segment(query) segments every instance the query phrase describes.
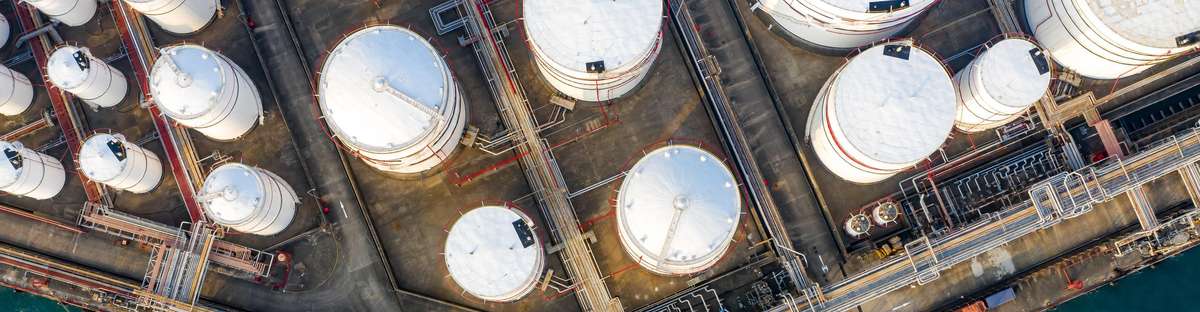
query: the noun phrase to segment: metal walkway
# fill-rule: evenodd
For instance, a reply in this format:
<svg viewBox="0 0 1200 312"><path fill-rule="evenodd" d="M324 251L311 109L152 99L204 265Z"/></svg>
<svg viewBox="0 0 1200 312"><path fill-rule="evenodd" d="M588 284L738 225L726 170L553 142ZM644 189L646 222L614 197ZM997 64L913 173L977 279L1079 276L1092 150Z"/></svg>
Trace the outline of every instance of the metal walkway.
<svg viewBox="0 0 1200 312"><path fill-rule="evenodd" d="M481 0L464 1L467 33L474 39L473 47L505 126L518 134L511 139L517 150L525 176L548 220L552 240L563 246L559 254L573 283L572 287L583 311L622 311L621 303L611 296L602 278L589 244L580 229L574 210L568 197L569 191L548 145L538 134L538 123L510 60L502 36L493 29L495 23L486 1Z"/></svg>

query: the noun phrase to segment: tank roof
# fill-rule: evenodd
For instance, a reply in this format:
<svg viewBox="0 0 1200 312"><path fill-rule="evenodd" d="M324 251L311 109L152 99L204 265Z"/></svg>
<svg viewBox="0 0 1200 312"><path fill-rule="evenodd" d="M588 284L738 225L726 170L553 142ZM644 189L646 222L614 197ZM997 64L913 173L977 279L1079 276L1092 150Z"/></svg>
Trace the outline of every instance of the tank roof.
<svg viewBox="0 0 1200 312"><path fill-rule="evenodd" d="M733 236L740 216L742 202L733 174L716 156L700 148L684 145L670 145L649 152L630 169L620 187L617 199L617 214L622 240L634 258L650 258L639 262L658 263L650 270L672 274L690 273L703 269L722 255Z"/></svg>
<svg viewBox="0 0 1200 312"><path fill-rule="evenodd" d="M82 172L91 179L105 181L113 178L120 174L127 164L126 159L124 144L129 144L124 138L119 136L105 133L99 133L87 138L79 150L79 165ZM110 146L110 142L120 143L122 147L118 149L114 146Z"/></svg>
<svg viewBox="0 0 1200 312"><path fill-rule="evenodd" d="M522 296L531 289L540 274L544 255L535 235L522 239L522 233L517 229L518 223L523 223L529 229L529 218L506 206L484 206L469 211L461 216L449 230L445 246L445 261L451 276L462 288L473 295L487 300L500 301Z"/></svg>
<svg viewBox="0 0 1200 312"><path fill-rule="evenodd" d="M87 49L69 45L58 47L51 55L47 64L47 74L52 83L60 87L66 89L74 88L85 82L89 74L90 67L84 68L75 58L75 53L82 51L86 54Z"/></svg>
<svg viewBox="0 0 1200 312"><path fill-rule="evenodd" d="M442 106L447 104L448 84L454 83L449 70L437 51L429 42L409 29L392 25L366 27L343 39L326 58L319 80L319 102L325 119L333 130L347 144L370 151L383 152L401 149L415 143L428 134L441 118L451 117L437 115Z"/></svg>
<svg viewBox="0 0 1200 312"><path fill-rule="evenodd" d="M1177 48L1176 37L1200 31L1200 1L1187 0L1068 0L1066 1L1086 2L1091 11L1109 28L1128 40L1151 47L1166 48Z"/></svg>
<svg viewBox="0 0 1200 312"><path fill-rule="evenodd" d="M168 115L177 118L187 118L201 115L214 108L223 89L230 82L225 81L225 67L221 66L222 58L218 53L198 45L185 44L163 48L150 73L151 89L155 103Z"/></svg>
<svg viewBox="0 0 1200 312"><path fill-rule="evenodd" d="M23 163L8 157L8 155L3 155L4 157L3 165L0 165L0 187L6 187L16 182L23 168ZM14 152L20 155L20 151L25 147L19 142L0 141L0 154L6 154L10 151Z"/></svg>
<svg viewBox="0 0 1200 312"><path fill-rule="evenodd" d="M940 62L929 53L919 47L911 46L906 42L894 42L877 45L853 57L838 73L830 91L836 121L829 124L834 130L844 136L849 145L841 148L854 148L876 160L887 163L906 164L924 158L937 149L950 133L954 124L957 102L955 89L949 75ZM907 52L897 52L897 54L907 54L907 58L885 55L887 49L911 47Z"/></svg>
<svg viewBox="0 0 1200 312"><path fill-rule="evenodd" d="M262 202L265 195L263 184L255 168L237 163L226 163L213 170L205 179L199 196L207 214L220 224L234 223L248 219Z"/></svg>
<svg viewBox="0 0 1200 312"><path fill-rule="evenodd" d="M1039 47L1029 40L1016 38L1003 40L989 47L980 57L978 73L988 96L1003 104L1012 107L1025 107L1041 98L1045 93L1051 81L1051 74L1049 70L1042 72L1038 69L1031 51L1036 50L1040 51ZM1048 55L1043 53L1039 55L1049 63Z"/></svg>
<svg viewBox="0 0 1200 312"><path fill-rule="evenodd" d="M587 72L586 63L604 61L606 69L612 70L638 62L652 48L661 32L663 23L663 5L661 1L564 0L524 0L522 9L523 20L530 43L538 46L546 59L563 67L582 72Z"/></svg>

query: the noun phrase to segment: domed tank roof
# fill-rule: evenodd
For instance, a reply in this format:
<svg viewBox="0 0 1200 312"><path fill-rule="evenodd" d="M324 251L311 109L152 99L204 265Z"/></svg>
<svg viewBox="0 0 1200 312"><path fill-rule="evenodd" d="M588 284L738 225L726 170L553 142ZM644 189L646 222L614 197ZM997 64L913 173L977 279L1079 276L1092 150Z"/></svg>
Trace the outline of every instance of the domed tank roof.
<svg viewBox="0 0 1200 312"><path fill-rule="evenodd" d="M449 230L445 247L445 261L451 276L463 289L475 296L486 300L499 301L511 301L527 294L540 276L543 267L544 255L536 236L531 229L530 219L512 208L501 206L484 206L467 212L460 217Z"/></svg>
<svg viewBox="0 0 1200 312"><path fill-rule="evenodd" d="M582 72L587 72L587 63L604 60L606 69L612 70L638 61L654 46L664 23L662 1L563 0L524 0L522 14L530 42L537 45L546 58L560 66Z"/></svg>
<svg viewBox="0 0 1200 312"><path fill-rule="evenodd" d="M261 180L253 168L242 164L232 163L227 163L215 169L206 177L201 191L202 201L210 217L220 224L228 224L237 223L251 217L261 204L266 193Z"/></svg>
<svg viewBox="0 0 1200 312"><path fill-rule="evenodd" d="M150 73L151 91L155 101L164 113L174 118L189 118L199 116L214 108L217 104L218 98L228 82L224 79L226 67L221 66L221 57L213 51L199 45L186 44L163 48Z"/></svg>
<svg viewBox="0 0 1200 312"><path fill-rule="evenodd" d="M943 143L954 126L957 102L955 89L948 73L939 61L923 49L900 42L876 45L853 57L839 72L829 91L835 121L830 123L830 127L844 135L847 149L852 148L880 162L896 164L907 164L925 158Z"/></svg>
<svg viewBox="0 0 1200 312"><path fill-rule="evenodd" d="M326 58L319 80L319 103L326 121L343 142L361 149L374 152L386 152L400 149L418 142L431 132L440 119L447 118L438 112L447 102L448 84L452 84L451 73L437 51L422 37L408 29L392 25L366 27L344 38Z"/></svg>
<svg viewBox="0 0 1200 312"><path fill-rule="evenodd" d="M88 53L86 48L82 48L74 46L67 45L58 48L52 53L48 61L47 68L49 79L56 85L64 89L74 88L85 82L89 74L90 66L90 60L85 56L80 59L76 59L76 53Z"/></svg>
<svg viewBox="0 0 1200 312"><path fill-rule="evenodd" d="M988 95L999 103L1012 107L1027 107L1041 98L1048 88L1051 80L1051 71L1040 72L1030 51L1040 51L1039 47L1029 40L1023 39L1005 39L988 48L980 57L979 68L980 79ZM1039 57L1047 57L1043 54Z"/></svg>
<svg viewBox="0 0 1200 312"><path fill-rule="evenodd" d="M725 251L736 230L741 211L741 196L732 172L714 155L697 147L685 145L669 145L652 151L643 156L627 173L617 195L617 215L620 235L627 251L646 268L657 273L673 275L691 273L702 270L714 264Z"/></svg>
<svg viewBox="0 0 1200 312"><path fill-rule="evenodd" d="M126 154L125 141L123 136L104 133L99 133L88 138L81 147L79 153L79 163L81 171L88 177L94 180L106 181L112 179L121 173L127 164L126 160L128 155Z"/></svg>
<svg viewBox="0 0 1200 312"><path fill-rule="evenodd" d="M17 181L23 168L23 156L20 155L20 151L24 148L23 144L19 142L0 141L0 153L4 158L3 164L0 167L0 187L11 185Z"/></svg>
<svg viewBox="0 0 1200 312"><path fill-rule="evenodd" d="M1155 1L1085 1L1095 17L1103 23L1102 27L1106 27L1118 34L1124 39L1146 46L1160 48L1175 48L1180 47L1177 41L1179 37L1195 32L1200 31L1200 2L1192 0L1159 0Z"/></svg>

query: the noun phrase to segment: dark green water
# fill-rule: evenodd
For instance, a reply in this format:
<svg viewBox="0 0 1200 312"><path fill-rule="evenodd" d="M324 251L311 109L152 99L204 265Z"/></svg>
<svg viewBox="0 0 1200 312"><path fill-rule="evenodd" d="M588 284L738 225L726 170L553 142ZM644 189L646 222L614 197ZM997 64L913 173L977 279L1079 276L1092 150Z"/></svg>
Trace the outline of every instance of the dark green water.
<svg viewBox="0 0 1200 312"><path fill-rule="evenodd" d="M1155 268L1147 269L1118 281L1116 285L1103 287L1084 296L1068 302L1060 307L1057 311L1077 312L1106 311L1194 311L1198 309L1194 301L1200 293L1200 261L1200 248L1195 248L1159 263Z"/></svg>
<svg viewBox="0 0 1200 312"><path fill-rule="evenodd" d="M2 311L25 312L60 312L64 311L77 312L81 310L67 305L61 305L55 302L42 297L25 293L19 293L8 288L0 287L0 306Z"/></svg>

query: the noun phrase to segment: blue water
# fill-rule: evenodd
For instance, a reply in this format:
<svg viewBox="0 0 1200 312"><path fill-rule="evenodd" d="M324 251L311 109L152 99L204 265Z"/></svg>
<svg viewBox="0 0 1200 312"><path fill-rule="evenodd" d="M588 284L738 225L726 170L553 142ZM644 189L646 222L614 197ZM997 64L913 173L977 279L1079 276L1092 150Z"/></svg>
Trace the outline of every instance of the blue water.
<svg viewBox="0 0 1200 312"><path fill-rule="evenodd" d="M1057 311L1077 312L1108 311L1192 311L1199 309L1195 304L1195 300L1200 292L1200 259L1200 248L1195 248L1159 263L1155 268L1146 270L1118 281L1115 285L1104 287L1062 305Z"/></svg>
<svg viewBox="0 0 1200 312"><path fill-rule="evenodd" d="M24 312L60 312L64 311L77 312L81 310L67 305L61 305L46 298L26 293L20 293L8 288L0 287L0 305L3 311Z"/></svg>

